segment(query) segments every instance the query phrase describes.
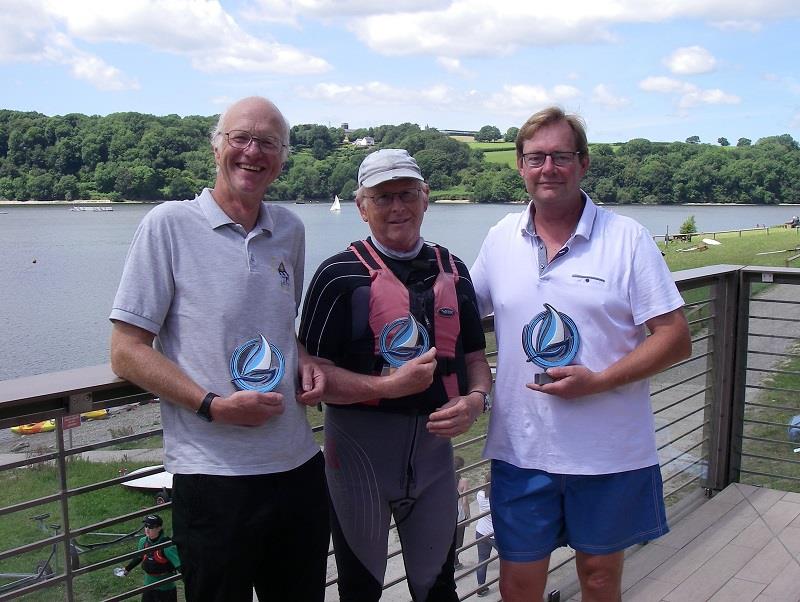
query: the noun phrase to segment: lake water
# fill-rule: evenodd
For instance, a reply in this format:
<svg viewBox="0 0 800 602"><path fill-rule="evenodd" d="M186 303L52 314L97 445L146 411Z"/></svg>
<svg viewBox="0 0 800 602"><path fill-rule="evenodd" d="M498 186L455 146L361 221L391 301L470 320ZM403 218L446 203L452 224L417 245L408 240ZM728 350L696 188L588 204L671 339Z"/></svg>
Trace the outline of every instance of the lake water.
<svg viewBox="0 0 800 602"><path fill-rule="evenodd" d="M109 312L130 240L140 220L152 205L114 205L114 212L71 212L64 206L0 206L0 227L0 380L104 363L108 362ZM799 207L701 206L613 206L612 211L635 218L654 234L675 233L688 216L694 215L699 231L714 231L754 227L758 223L781 224L800 211ZM486 231L505 214L522 210L522 205L431 204L421 231L424 236L451 249L469 265L474 261ZM324 204L287 204L304 220L307 235L306 284L320 262L352 241L366 236L368 232L353 203L345 203L340 214L331 213Z"/></svg>

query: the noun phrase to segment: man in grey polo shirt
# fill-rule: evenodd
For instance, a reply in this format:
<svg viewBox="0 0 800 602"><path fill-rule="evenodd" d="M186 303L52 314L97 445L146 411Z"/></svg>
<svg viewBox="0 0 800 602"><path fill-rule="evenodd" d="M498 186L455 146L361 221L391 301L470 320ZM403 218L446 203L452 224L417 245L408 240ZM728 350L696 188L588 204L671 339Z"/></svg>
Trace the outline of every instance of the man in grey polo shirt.
<svg viewBox="0 0 800 602"><path fill-rule="evenodd" d="M323 600L328 539L327 497L321 456L306 419L305 406L318 403L325 382L321 371L295 339L294 325L303 283L304 229L300 220L287 209L262 202L267 187L277 178L288 153L289 127L279 110L266 99L254 97L237 101L221 117L211 139L218 172L213 190L205 189L192 201L162 203L144 218L133 239L110 317L114 324L111 345L113 371L161 397L166 469L173 474L173 536L182 558L187 600L251 601L253 587L261 600Z"/></svg>

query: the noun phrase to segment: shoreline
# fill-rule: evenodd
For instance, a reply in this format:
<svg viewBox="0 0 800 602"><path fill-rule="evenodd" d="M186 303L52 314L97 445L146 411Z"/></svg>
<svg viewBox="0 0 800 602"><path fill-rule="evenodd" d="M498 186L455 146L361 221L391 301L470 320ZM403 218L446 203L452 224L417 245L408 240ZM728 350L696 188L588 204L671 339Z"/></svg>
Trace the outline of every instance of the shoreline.
<svg viewBox="0 0 800 602"><path fill-rule="evenodd" d="M24 201L0 199L0 206L87 206L144 205L160 204L168 200L129 200L113 201L109 199L80 199L72 201L56 200L32 200ZM800 203L781 203L766 205L751 203L706 203L692 202L690 203L669 204L619 203L596 203L600 205L609 207L624 206L685 207L699 206L724 207L751 207L770 206L791 207L800 208ZM469 199L439 199L431 202L437 204L481 204ZM494 203L485 203L491 205L524 205L529 201L506 201ZM306 204L325 204L325 201L313 201ZM284 203L296 203L292 201L277 201Z"/></svg>

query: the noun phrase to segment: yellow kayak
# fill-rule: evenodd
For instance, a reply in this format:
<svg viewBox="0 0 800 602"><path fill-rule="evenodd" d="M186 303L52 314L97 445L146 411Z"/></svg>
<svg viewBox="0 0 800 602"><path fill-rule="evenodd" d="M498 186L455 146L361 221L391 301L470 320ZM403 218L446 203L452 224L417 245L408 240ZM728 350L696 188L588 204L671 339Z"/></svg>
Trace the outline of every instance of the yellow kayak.
<svg viewBox="0 0 800 602"><path fill-rule="evenodd" d="M25 424L13 427L11 427L11 431L17 434L26 435L44 432L49 432L55 430L55 419L43 421L40 422Z"/></svg>
<svg viewBox="0 0 800 602"><path fill-rule="evenodd" d="M82 413L81 412L81 417L82 421L89 420L93 420L104 419L108 418L109 414L107 409L98 410Z"/></svg>

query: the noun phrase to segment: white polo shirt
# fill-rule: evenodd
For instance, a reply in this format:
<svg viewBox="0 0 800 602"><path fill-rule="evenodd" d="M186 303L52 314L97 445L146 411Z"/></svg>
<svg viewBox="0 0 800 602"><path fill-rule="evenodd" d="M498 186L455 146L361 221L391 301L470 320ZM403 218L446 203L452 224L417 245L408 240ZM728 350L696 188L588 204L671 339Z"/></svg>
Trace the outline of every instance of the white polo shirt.
<svg viewBox="0 0 800 602"><path fill-rule="evenodd" d="M595 206L584 192L585 206L574 234L548 265L544 244L534 233L530 203L524 212L506 216L491 229L470 272L481 312L484 316L494 312L498 349L497 378L485 456L521 467L566 474L605 474L642 468L658 463L647 379L611 391L570 400L532 391L525 386L543 369L528 361L522 346L522 329L548 304L574 321L580 334L580 348L573 362L599 372L634 350L646 337L645 321L683 306L669 269L647 230L635 221Z"/></svg>

